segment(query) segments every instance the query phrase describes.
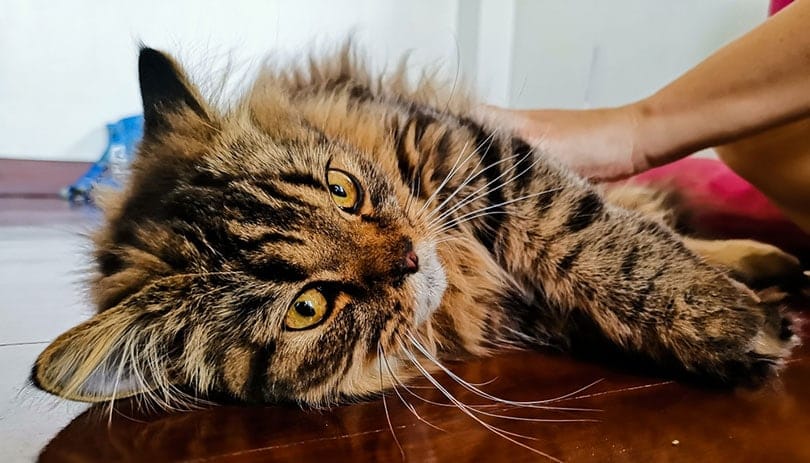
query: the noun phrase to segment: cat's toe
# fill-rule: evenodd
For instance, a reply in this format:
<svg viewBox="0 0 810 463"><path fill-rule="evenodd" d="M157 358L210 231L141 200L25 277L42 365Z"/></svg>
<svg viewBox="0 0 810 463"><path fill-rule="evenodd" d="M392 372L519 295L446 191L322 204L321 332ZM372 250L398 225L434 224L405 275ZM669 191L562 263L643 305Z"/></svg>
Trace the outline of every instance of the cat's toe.
<svg viewBox="0 0 810 463"><path fill-rule="evenodd" d="M725 383L731 385L746 385L755 386L760 385L777 374L791 354L792 350L800 341L794 330L794 323L790 316L778 308L766 306L760 308L766 311L765 322L752 338L746 343L740 345L740 349L736 354L732 351L730 356L724 360L718 368L719 378Z"/></svg>

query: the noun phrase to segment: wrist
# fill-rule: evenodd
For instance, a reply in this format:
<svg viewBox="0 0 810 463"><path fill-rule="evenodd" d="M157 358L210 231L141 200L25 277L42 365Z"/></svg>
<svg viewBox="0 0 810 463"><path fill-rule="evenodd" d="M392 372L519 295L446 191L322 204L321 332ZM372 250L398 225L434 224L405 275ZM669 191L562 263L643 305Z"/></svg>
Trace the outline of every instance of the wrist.
<svg viewBox="0 0 810 463"><path fill-rule="evenodd" d="M623 106L618 107L613 110L621 125L627 128L629 134L628 138L630 142L630 157L633 173L640 173L664 163L658 161L659 150L656 141L657 137L653 134L656 123L655 114L650 104L645 100L640 101Z"/></svg>
<svg viewBox="0 0 810 463"><path fill-rule="evenodd" d="M660 166L684 157L701 148L695 145L690 137L699 129L688 130L684 125L687 121L676 114L669 114L661 106L657 104L654 95L621 108L631 121L634 135L632 157L634 166L641 171Z"/></svg>

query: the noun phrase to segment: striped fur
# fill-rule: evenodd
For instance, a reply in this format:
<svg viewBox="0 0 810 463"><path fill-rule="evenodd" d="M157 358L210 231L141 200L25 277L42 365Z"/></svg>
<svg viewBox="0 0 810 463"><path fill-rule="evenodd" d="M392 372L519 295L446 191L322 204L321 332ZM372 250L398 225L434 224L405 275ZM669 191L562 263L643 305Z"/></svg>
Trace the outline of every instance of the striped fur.
<svg viewBox="0 0 810 463"><path fill-rule="evenodd" d="M577 341L583 319L608 341L626 351L709 378L732 382L765 376L788 354L791 335L777 312L768 312L753 294L692 252L656 212L636 213L607 202L601 192L559 166L512 133L470 116L473 102L459 91L447 89L428 77L411 87L403 70L390 77L375 77L347 47L334 58L316 61L307 68L263 71L249 92L230 110L217 110L206 102L172 59L146 48L139 59L147 128L127 191L105 199L106 221L96 238L97 275L92 286L99 314L56 339L36 361L32 377L41 388L73 400L99 401L141 393L168 407L192 390L194 396L223 396L249 402L289 400L320 406L374 393L418 373L407 357L417 340L424 348L419 361L486 355L502 345L555 345L564 348ZM311 330L284 330L284 315L297 294L316 284L331 304L327 320ZM334 206L324 183L327 168L338 168L357 178L365 198L354 215ZM411 249L419 256L419 271L412 275L402 273L403 256Z"/></svg>

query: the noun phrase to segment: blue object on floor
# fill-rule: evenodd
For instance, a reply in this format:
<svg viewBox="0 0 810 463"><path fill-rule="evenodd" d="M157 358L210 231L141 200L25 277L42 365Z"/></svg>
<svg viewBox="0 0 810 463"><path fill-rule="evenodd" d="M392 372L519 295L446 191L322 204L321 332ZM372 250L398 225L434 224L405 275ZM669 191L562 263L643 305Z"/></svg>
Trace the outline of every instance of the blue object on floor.
<svg viewBox="0 0 810 463"><path fill-rule="evenodd" d="M72 202L91 202L91 192L96 185L105 185L120 189L129 173L130 165L134 157L137 144L143 136L143 118L140 114L124 118L114 123L107 124L108 136L108 143L101 157L75 182L61 191L61 196Z"/></svg>

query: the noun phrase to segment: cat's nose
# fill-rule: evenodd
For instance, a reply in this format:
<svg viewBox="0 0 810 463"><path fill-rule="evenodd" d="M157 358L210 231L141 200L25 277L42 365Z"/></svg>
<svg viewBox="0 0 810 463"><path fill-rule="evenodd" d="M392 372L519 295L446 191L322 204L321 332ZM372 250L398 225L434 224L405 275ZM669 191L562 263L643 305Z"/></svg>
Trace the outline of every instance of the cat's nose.
<svg viewBox="0 0 810 463"><path fill-rule="evenodd" d="M409 250L405 255L403 261L402 268L404 273L408 274L417 272L419 268L419 260L417 254L413 250Z"/></svg>
<svg viewBox="0 0 810 463"><path fill-rule="evenodd" d="M414 250L413 244L409 239L405 239L391 250L393 255L389 254L393 259L389 260L391 266L388 270L393 278L396 286L403 283L408 276L415 273L419 270L419 260L418 256Z"/></svg>

